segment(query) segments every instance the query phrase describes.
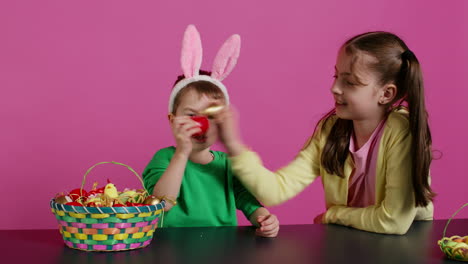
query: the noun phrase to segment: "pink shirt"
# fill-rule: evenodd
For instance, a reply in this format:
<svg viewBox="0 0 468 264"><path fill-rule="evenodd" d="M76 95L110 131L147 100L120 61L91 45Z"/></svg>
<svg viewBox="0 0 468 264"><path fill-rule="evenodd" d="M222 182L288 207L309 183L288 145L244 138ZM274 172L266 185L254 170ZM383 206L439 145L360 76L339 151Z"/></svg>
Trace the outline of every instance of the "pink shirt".
<svg viewBox="0 0 468 264"><path fill-rule="evenodd" d="M351 136L349 150L352 156L354 163L354 168L349 180L348 187L348 207L366 207L375 204L375 189L376 165L380 139L383 133L383 128L386 120L382 120L369 139L360 149L356 150L354 136L354 132Z"/></svg>

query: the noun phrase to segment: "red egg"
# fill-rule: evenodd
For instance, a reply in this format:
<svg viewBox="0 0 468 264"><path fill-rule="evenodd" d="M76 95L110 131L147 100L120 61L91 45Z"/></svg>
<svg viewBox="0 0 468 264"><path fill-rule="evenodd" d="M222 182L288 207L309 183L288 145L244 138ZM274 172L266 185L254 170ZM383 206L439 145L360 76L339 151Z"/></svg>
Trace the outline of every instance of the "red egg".
<svg viewBox="0 0 468 264"><path fill-rule="evenodd" d="M104 193L104 188L106 187L100 187L102 188L95 189L88 192L88 196L93 195L99 194L100 193Z"/></svg>
<svg viewBox="0 0 468 264"><path fill-rule="evenodd" d="M75 201L82 196L85 197L89 196L88 195L87 191L83 189L82 191L80 188L76 188L78 189L75 189L71 191L70 190L69 197L74 201Z"/></svg>
<svg viewBox="0 0 468 264"><path fill-rule="evenodd" d="M190 118L200 124L200 126L201 132L194 134L193 137L197 137L202 136L205 134L209 127L209 119L204 116L193 116Z"/></svg>

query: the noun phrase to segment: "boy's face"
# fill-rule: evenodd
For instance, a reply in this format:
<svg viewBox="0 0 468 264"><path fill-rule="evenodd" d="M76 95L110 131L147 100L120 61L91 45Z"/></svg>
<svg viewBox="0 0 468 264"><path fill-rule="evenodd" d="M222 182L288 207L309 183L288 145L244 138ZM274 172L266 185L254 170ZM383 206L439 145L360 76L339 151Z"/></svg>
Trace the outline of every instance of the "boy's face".
<svg viewBox="0 0 468 264"><path fill-rule="evenodd" d="M200 94L196 90L191 90L186 93L180 98L180 102L175 112L175 116L196 116L200 115L200 112L209 107L215 105L220 105L224 104L224 100L211 98L206 95ZM213 120L209 119L210 124L208 129L204 136L192 138L193 150L201 150L209 147L214 144L217 140L218 134L217 127Z"/></svg>

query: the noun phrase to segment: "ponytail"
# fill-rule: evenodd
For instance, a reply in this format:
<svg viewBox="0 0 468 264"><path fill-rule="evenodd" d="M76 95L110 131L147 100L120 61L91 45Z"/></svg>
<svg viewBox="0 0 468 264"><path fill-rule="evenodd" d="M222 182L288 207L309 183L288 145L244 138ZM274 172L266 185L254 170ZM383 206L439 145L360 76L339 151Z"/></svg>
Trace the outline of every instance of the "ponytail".
<svg viewBox="0 0 468 264"><path fill-rule="evenodd" d="M412 154L412 181L415 194L415 200L416 206L427 206L433 199L435 195L430 186L429 179L429 169L432 159L432 152L431 148L432 142L430 130L428 124L428 116L425 105L423 80L419 62L413 52L408 49L401 54L401 64L400 77L397 81L397 86L400 93L406 92L402 95L402 99L407 102L409 110L409 120L410 130L412 137L412 144L411 148Z"/></svg>

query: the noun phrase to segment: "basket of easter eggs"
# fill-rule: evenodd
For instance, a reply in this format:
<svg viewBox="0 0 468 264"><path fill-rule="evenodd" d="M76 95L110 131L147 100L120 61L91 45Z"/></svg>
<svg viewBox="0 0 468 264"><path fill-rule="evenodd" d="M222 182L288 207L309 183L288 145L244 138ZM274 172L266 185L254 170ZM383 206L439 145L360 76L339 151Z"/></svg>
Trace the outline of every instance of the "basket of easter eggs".
<svg viewBox="0 0 468 264"><path fill-rule="evenodd" d="M447 222L444 229L443 234L443 238L437 242L443 252L449 259L463 261L468 261L468 236L459 236L457 235L449 237L445 237L447 228L450 222L460 210L467 206L468 206L468 202L455 212Z"/></svg>
<svg viewBox="0 0 468 264"><path fill-rule="evenodd" d="M86 251L118 251L142 248L149 245L153 239L153 235L158 225L159 218L163 218L165 202L151 195L145 190L142 178L130 167L122 163L112 161L97 163L87 170L83 178L81 187L66 193L58 193L50 202L51 210L58 222L60 232L66 245L71 248ZM124 166L137 176L143 186L143 189L126 189L119 191L114 184L108 180L106 185L98 188L98 182L94 183L92 189L88 191L84 189L86 178L93 168L102 164L114 164Z"/></svg>

